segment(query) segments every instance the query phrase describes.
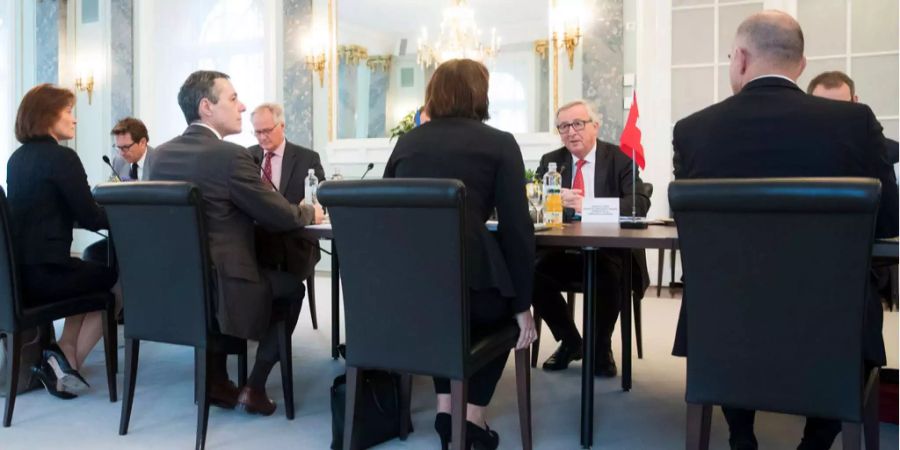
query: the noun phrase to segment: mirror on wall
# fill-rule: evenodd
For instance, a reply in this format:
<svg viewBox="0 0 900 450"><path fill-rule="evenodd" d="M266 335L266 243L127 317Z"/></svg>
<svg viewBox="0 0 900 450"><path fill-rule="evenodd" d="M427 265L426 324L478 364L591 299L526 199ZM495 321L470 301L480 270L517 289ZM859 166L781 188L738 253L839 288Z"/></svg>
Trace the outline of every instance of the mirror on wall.
<svg viewBox="0 0 900 450"><path fill-rule="evenodd" d="M438 60L461 54L454 50L454 43L466 43L466 49L488 55L484 60L490 72L490 125L514 133L549 132L551 108L551 52L546 48L549 0L436 0L424 2L417 0L398 0L387 5L379 0L336 0L336 71L333 101L336 139L385 138L404 117L423 105L425 88Z"/></svg>

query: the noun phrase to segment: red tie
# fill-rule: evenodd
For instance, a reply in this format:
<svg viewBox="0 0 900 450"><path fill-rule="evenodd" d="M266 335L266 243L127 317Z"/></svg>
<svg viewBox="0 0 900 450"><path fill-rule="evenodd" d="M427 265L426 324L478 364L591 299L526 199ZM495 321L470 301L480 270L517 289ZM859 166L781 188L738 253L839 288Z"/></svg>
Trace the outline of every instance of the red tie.
<svg viewBox="0 0 900 450"><path fill-rule="evenodd" d="M263 181L269 188L275 184L272 181L272 169L271 160L276 153L268 151L265 154L265 159L262 171L263 171Z"/></svg>
<svg viewBox="0 0 900 450"><path fill-rule="evenodd" d="M581 190L584 194L584 181L582 173L582 167L587 161L583 159L579 159L576 163L576 172L572 187L573 190Z"/></svg>

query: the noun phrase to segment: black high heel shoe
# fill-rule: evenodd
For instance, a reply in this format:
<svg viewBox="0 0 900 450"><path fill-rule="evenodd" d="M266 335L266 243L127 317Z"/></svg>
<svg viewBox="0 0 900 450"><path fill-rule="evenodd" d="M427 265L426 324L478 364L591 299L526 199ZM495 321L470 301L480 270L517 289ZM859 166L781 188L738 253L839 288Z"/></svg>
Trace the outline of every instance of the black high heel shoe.
<svg viewBox="0 0 900 450"><path fill-rule="evenodd" d="M435 418L434 428L440 437L442 450L448 450L451 437L451 415L447 413L438 413Z"/></svg>
<svg viewBox="0 0 900 450"><path fill-rule="evenodd" d="M52 368L51 369L45 360L31 367L32 376L36 377L43 385L49 394L61 399L68 400L76 398L78 396L70 392L65 391L59 381L56 377Z"/></svg>
<svg viewBox="0 0 900 450"><path fill-rule="evenodd" d="M69 390L75 390L89 388L89 384L78 371L71 367L64 354L57 344L53 343L46 349L42 353L43 358L52 370L59 381Z"/></svg>
<svg viewBox="0 0 900 450"><path fill-rule="evenodd" d="M499 444L499 436L497 432L492 430L486 425L484 429L471 422L467 421L466 442L467 443L466 447L475 450L494 450L498 448Z"/></svg>

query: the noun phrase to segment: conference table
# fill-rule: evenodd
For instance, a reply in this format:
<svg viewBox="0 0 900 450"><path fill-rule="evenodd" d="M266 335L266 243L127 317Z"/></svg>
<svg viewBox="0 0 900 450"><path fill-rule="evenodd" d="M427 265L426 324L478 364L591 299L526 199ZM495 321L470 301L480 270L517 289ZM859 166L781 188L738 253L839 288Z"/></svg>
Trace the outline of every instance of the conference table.
<svg viewBox="0 0 900 450"><path fill-rule="evenodd" d="M584 358L582 366L581 423L581 445L585 448L591 447L593 442L594 382L593 370L594 358L595 327L593 320L598 294L597 277L598 257L599 251L621 251L627 255L632 249L679 249L676 226L651 225L645 229L623 229L617 224L602 224L572 223L561 227L535 232L537 248L579 249L584 256L583 281L584 292L583 311ZM628 392L632 386L632 292L631 288L632 264L625 264L621 298L620 325L622 349L622 389ZM301 233L305 238L332 240L331 266L332 270L332 357L337 359L340 336L340 300L339 261L330 224L307 226ZM872 250L873 257L898 259L898 238L876 240Z"/></svg>

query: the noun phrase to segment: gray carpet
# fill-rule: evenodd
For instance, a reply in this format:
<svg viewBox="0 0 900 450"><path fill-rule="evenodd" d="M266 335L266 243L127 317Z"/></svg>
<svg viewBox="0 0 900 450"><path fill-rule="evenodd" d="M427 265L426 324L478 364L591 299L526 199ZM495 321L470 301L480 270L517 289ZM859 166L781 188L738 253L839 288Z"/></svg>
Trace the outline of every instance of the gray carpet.
<svg viewBox="0 0 900 450"><path fill-rule="evenodd" d="M128 436L117 436L121 404L108 402L101 350L96 350L89 358L84 373L93 387L74 401L60 401L39 390L18 397L12 428L0 429L0 449L185 449L194 447L196 408L192 401L193 353L187 348L150 343L143 345L130 430ZM644 299L644 360L634 359L634 389L626 394L620 390L620 379L597 380L595 394L595 449L679 449L684 447L684 360L669 355L680 301L664 296ZM270 377L268 391L280 407L273 417L249 416L239 412L211 408L207 446L216 449L329 449L331 430L329 391L333 378L343 371L343 364L330 359L330 284L326 274L316 282L320 329L313 332L306 305L293 338L296 420L287 422L283 414L279 369ZM579 449L580 362L567 371L558 373L533 372L534 445L539 449ZM415 431L406 442L394 441L381 445L378 449L434 449L440 446L432 427L434 398L430 378L416 377L413 395L413 422ZM501 434L501 449L519 448L519 433L512 357L489 410L489 424ZM757 433L762 449L794 449L802 432L803 418L774 414L760 414L757 418ZM898 313L885 313L885 333L891 367L898 367ZM727 427L718 408L713 415L712 449L727 448ZM881 448L898 449L898 426L881 424ZM556 348L545 326L541 352L541 362ZM618 343L613 346L617 359L621 353ZM842 448L838 441L833 448Z"/></svg>

